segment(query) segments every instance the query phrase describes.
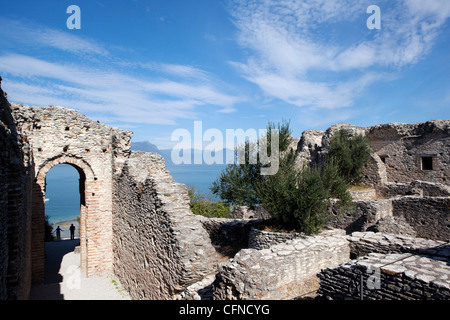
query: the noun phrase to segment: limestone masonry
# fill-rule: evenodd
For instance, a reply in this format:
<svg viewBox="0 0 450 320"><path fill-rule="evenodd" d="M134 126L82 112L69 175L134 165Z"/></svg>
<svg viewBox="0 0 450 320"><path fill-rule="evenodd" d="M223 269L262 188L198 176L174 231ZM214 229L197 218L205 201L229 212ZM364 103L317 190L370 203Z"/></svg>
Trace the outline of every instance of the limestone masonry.
<svg viewBox="0 0 450 320"><path fill-rule="evenodd" d="M52 167L64 163L74 166L80 174L80 240L81 271L88 276L104 273L115 275L134 299L412 299L448 299L450 295L450 221L450 120L437 120L416 124L384 124L366 128L343 124L335 125L325 131L307 130L290 145L299 155L299 164L322 164L331 136L341 127L353 134L364 134L369 138L373 152L365 170L364 189L352 191L356 209L340 213L335 206L329 207L332 219L327 229L316 235L307 237L301 234L270 233L256 229L256 223L271 216L262 206L253 211L243 207L235 208L231 219L215 219L196 216L190 211L187 187L174 181L167 169L163 158L159 154L131 151L130 144L132 133L98 123L73 110L60 107L38 107L9 103L4 92L0 91L0 299L28 299L31 286L43 282L45 265L44 230L46 175Z"/></svg>

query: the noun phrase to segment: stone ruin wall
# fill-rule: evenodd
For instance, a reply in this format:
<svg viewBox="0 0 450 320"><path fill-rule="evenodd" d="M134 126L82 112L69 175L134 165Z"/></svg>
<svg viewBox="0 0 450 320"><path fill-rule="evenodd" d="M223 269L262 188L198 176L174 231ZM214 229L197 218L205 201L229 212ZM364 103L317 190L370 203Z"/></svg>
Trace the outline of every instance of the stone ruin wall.
<svg viewBox="0 0 450 320"><path fill-rule="evenodd" d="M450 142L450 120L433 120L415 124L404 124L396 123L382 124L365 128L347 124L336 124L325 131L315 130L307 130L303 132L296 149L299 155L299 164L321 164L327 152L327 148L334 133L342 128L347 130L351 136L357 134L362 134L368 137L373 152L370 160L365 169L365 177L363 182L381 191L386 183L409 183L416 180L446 185L450 186ZM432 170L423 169L422 157L432 157Z"/></svg>
<svg viewBox="0 0 450 320"><path fill-rule="evenodd" d="M166 169L163 158L159 154L139 152L132 152L121 172L116 175L113 192L114 198L114 271L133 299L170 299L190 285L201 280L206 276L215 272L218 256L201 221L201 217L193 215L189 208L189 199L186 186L175 182Z"/></svg>
<svg viewBox="0 0 450 320"><path fill-rule="evenodd" d="M0 178L1 195L0 236L0 299L28 298L31 283L42 283L44 275L45 253L44 246L45 176L53 166L64 163L74 166L80 174L80 240L81 268L88 276L100 273L115 273L135 299L169 299L186 287L213 272L219 255L214 248L200 218L193 215L189 209L187 188L175 182L165 168L164 160L158 155L139 152L131 152L130 143L132 133L107 126L91 120L73 110L59 107L37 107L9 103L1 91L1 136L2 152Z"/></svg>
<svg viewBox="0 0 450 320"><path fill-rule="evenodd" d="M6 93L0 89L0 300L7 299L27 299L31 288L31 193L32 179L34 175L29 144L21 138L17 131L16 125L12 117L10 105L6 98Z"/></svg>
<svg viewBox="0 0 450 320"><path fill-rule="evenodd" d="M33 260L33 276L34 282L42 282L44 275L44 238L45 195L46 175L53 166L64 163L72 165L80 173L80 226L81 268L87 275L104 272L111 272L113 259L112 252L112 177L114 170L120 169L120 165L130 152L129 143L131 136L131 132L123 131L95 122L73 110L59 107L35 107L12 103L12 109L13 115L20 133L30 144L32 151L35 173L32 193L33 205L32 209L33 213L32 251L35 256Z"/></svg>
<svg viewBox="0 0 450 320"><path fill-rule="evenodd" d="M102 272L114 272L134 299L170 299L183 296L185 289L213 278L214 297L222 299L272 299L295 298L316 289L319 283L317 276L321 269L331 270L349 261L352 247L343 235L321 235L311 238L300 237L280 243L248 249L250 224L238 220L222 221L195 216L190 212L186 187L175 182L165 168L164 162L160 155L130 151L131 133L100 124L70 109L55 107L41 108L8 103L2 91L0 139L2 156L0 170L0 188L5 191L0 194L0 298L27 298L32 281L42 281L44 262L43 223L44 216L45 176L52 167L61 163L72 164L80 174L81 253L83 270L89 275ZM403 230L393 230L436 239L448 240L448 180L449 121L432 121L421 124L409 125L389 124L366 128L338 124L325 131L309 130L304 132L298 143L299 160L320 163L333 132L343 126L350 127L353 133L365 133L369 138L375 151L366 170L366 182L388 198L357 202L357 216L348 215L337 227L351 231L373 229L379 231L388 226L405 224ZM421 157L432 157L433 170L422 170ZM271 272L281 266L280 272Z"/></svg>

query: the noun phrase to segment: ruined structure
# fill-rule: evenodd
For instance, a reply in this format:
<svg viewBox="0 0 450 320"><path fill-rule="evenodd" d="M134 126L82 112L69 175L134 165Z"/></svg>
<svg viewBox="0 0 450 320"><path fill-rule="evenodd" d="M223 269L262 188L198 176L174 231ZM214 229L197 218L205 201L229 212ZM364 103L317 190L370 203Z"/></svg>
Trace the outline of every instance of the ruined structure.
<svg viewBox="0 0 450 320"><path fill-rule="evenodd" d="M235 219L212 219L193 215L189 208L189 199L186 186L175 182L166 169L163 158L155 153L135 152L130 149L131 132L103 125L69 109L51 106L43 108L9 103L4 92L0 91L0 299L28 299L32 283L42 283L44 275L45 253L44 249L45 177L52 167L64 163L76 168L80 176L80 238L81 270L88 276L101 273L114 273L133 299L286 299L318 296L327 299L358 298L357 279L368 279L367 268L382 266L380 276L387 286L366 296L373 298L427 298L448 299L450 290L449 267L450 155L450 121L439 120L416 124L386 124L365 128L341 124L332 127L325 131L307 130L291 145L299 153L299 163L321 164L333 133L342 127L354 134L365 134L370 140L373 153L365 169L365 190L353 192L357 209L350 212L337 212L328 229L315 236L277 234L254 229L255 218L264 219L269 214L260 208L253 213L241 207L234 211ZM417 270L418 263L424 263L431 268Z"/></svg>
<svg viewBox="0 0 450 320"><path fill-rule="evenodd" d="M51 168L59 164L68 164L76 168L80 176L80 237L81 271L88 276L100 273L116 273L133 298L167 299L215 270L216 252L199 218L190 213L186 186L176 183L165 168L164 160L158 155L130 151L130 142L132 133L107 126L91 120L73 110L59 107L37 107L8 103L5 92L1 91L1 159L0 184L1 188L0 243L1 248L0 273L0 299L28 298L32 283L43 283L45 258L44 245L44 231L46 175Z"/></svg>

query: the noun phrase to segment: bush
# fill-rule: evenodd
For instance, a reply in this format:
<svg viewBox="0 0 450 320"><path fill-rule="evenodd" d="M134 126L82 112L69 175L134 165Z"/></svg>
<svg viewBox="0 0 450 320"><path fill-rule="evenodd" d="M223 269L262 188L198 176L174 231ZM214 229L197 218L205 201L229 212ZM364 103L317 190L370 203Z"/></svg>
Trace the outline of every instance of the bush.
<svg viewBox="0 0 450 320"><path fill-rule="evenodd" d="M50 223L49 220L50 218L47 214L45 217L45 230L44 241L53 241L55 240L55 236L53 234L53 227Z"/></svg>
<svg viewBox="0 0 450 320"><path fill-rule="evenodd" d="M330 151L328 157L321 168L313 167L298 168L296 162L297 153L288 149L292 139L289 123L278 124L280 149L279 170L275 175L261 176L261 162L251 166L248 162L248 150L246 150L246 162L240 165L234 164L229 165L212 185L211 190L229 204L240 205L246 205L252 208L261 203L272 216L271 223L278 229L294 230L308 234L315 233L328 222L329 215L328 209L332 198L337 199L340 207L347 208L352 205L352 198L348 191L349 185L360 179L365 162L369 159L370 151L368 140L362 136L356 136L351 139L345 130L338 131L330 142ZM271 149L270 132L277 127L269 122L268 131L268 148ZM249 149L249 145L244 146Z"/></svg>
<svg viewBox="0 0 450 320"><path fill-rule="evenodd" d="M339 174L346 179L349 184L354 184L360 182L363 175L364 164L370 159L371 150L368 138L362 135L357 135L351 138L346 129L341 129L333 135L331 140L328 155L329 160L335 163L339 170Z"/></svg>
<svg viewBox="0 0 450 320"><path fill-rule="evenodd" d="M197 215L201 215L206 217L223 218L229 218L230 214L230 207L225 202L221 201L217 201L213 199L211 195L203 193L198 192L194 186L190 186L188 190L190 201L190 208L193 213Z"/></svg>
<svg viewBox="0 0 450 320"><path fill-rule="evenodd" d="M213 194L218 196L229 205L247 206L251 209L255 209L261 202L257 191L260 185L265 183L265 179L260 170L265 166L260 162L259 154L255 164L250 163L250 151L252 146L250 142L246 142L243 146L237 147L235 151L236 157L243 148L245 158L244 162L239 164L233 163L228 165L226 168L212 184L210 188ZM271 152L271 142L272 130L278 129L279 149L280 153L287 151L288 147L292 140L289 122L283 121L282 125L269 122L267 128L266 143L261 143L260 146L263 145L268 149L268 156ZM295 161L291 153L290 161Z"/></svg>

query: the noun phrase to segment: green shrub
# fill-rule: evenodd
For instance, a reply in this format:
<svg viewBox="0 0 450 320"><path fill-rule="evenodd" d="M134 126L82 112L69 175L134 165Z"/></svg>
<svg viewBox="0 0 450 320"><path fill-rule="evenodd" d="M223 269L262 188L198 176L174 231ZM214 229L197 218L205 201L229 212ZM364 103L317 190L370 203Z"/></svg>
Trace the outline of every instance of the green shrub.
<svg viewBox="0 0 450 320"><path fill-rule="evenodd" d="M269 122L267 139L269 151L271 147L270 132L277 127L279 131L279 143L280 149L279 170L275 175L261 176L261 163L250 165L248 161L248 154L249 144L245 145L246 162L240 165L230 164L213 184L210 189L228 204L239 205L246 205L253 208L261 203L271 215L273 226L279 229L294 230L308 234L315 233L329 221L329 205L332 198L337 199L341 208L348 208L352 206L352 198L348 191L350 184L360 180L364 165L370 157L370 148L367 138L361 136L349 137L347 131L341 130L334 135L330 143L330 151L328 157L321 168L313 167L298 168L296 161L297 153L287 149L292 141L289 123L285 122L276 126Z"/></svg>
<svg viewBox="0 0 450 320"><path fill-rule="evenodd" d="M49 220L50 218L47 214L45 217L45 228L44 241L54 241L56 237L53 234L53 227L50 223Z"/></svg>
<svg viewBox="0 0 450 320"><path fill-rule="evenodd" d="M190 201L190 208L193 213L197 215L201 215L206 217L225 218L229 218L230 214L230 209L229 205L222 201L218 201L213 199L211 195L198 192L194 186L190 186L188 190Z"/></svg>
<svg viewBox="0 0 450 320"><path fill-rule="evenodd" d="M354 184L360 182L363 175L364 164L370 159L371 150L368 138L362 135L356 135L351 138L346 130L342 128L334 134L331 140L328 155L329 160L334 162L339 169L340 175L346 179L349 184Z"/></svg>
<svg viewBox="0 0 450 320"><path fill-rule="evenodd" d="M246 142L243 146L238 147L235 151L236 157L243 148L245 161L239 164L233 163L228 165L226 168L212 184L210 189L213 194L218 196L229 205L247 206L251 209L255 209L261 202L257 191L260 185L265 183L266 178L261 173L261 169L265 166L260 162L259 154L255 164L250 163L250 151L252 146L250 142ZM290 125L288 121L283 121L283 123L276 125L270 122L268 122L266 139L267 143L263 144L268 150L268 157L271 153L271 144L272 130L278 129L279 153L286 152L292 140ZM295 160L291 152L289 161L293 162Z"/></svg>

